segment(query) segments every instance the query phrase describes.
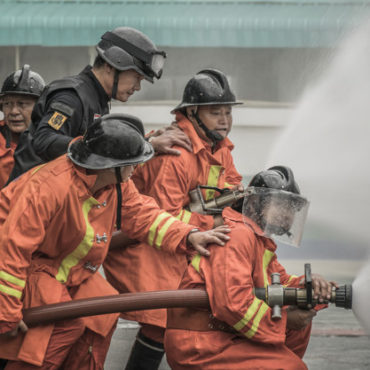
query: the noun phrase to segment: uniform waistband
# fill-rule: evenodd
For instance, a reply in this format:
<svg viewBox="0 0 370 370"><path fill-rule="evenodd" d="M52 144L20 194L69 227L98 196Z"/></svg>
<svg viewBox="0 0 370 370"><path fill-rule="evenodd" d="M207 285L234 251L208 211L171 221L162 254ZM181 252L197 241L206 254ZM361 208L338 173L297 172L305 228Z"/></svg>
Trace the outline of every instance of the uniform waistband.
<svg viewBox="0 0 370 370"><path fill-rule="evenodd" d="M200 310L189 308L172 308L167 310L167 329L176 329L198 331L222 331L234 334L235 335L240 335L240 333L236 330L226 323L215 318L210 311Z"/></svg>

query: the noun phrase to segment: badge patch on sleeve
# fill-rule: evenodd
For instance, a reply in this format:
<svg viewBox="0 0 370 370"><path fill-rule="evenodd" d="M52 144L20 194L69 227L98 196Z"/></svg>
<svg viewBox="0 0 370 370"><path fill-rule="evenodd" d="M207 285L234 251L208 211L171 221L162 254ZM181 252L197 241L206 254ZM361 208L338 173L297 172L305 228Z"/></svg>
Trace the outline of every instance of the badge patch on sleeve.
<svg viewBox="0 0 370 370"><path fill-rule="evenodd" d="M49 118L48 124L56 130L59 130L64 123L67 119L68 117L58 112L54 112L54 113L50 119Z"/></svg>

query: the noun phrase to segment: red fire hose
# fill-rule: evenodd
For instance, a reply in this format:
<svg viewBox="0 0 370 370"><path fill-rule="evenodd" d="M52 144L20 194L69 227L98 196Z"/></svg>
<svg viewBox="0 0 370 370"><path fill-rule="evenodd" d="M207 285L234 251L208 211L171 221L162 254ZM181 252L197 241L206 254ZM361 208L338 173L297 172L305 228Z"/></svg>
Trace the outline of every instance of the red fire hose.
<svg viewBox="0 0 370 370"><path fill-rule="evenodd" d="M77 317L99 315L120 312L134 311L152 309L182 307L209 307L209 302L207 293L203 290L197 289L199 290L180 290L158 291L135 293L130 293L100 297L76 300L60 303L30 308L23 311L23 320L29 327L37 325L50 323L56 321L77 318Z"/></svg>

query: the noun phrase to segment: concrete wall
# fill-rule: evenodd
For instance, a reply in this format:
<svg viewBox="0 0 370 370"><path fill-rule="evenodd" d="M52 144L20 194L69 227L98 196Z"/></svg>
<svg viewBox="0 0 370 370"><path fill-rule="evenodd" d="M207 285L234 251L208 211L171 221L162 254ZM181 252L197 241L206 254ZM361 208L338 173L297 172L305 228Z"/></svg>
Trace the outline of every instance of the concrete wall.
<svg viewBox="0 0 370 370"><path fill-rule="evenodd" d="M331 53L329 49L257 49L217 48L164 48L168 55L166 66L163 77L153 86L144 81L142 91L136 94L131 99L135 101L150 100L180 100L185 83L197 72L203 68L210 67L218 68L226 73L230 79L231 84L239 99L278 102L292 102L296 101L307 84L312 82L316 79ZM17 64L21 66L26 63L30 64L33 69L42 75L47 82L60 77L78 73L86 64L90 63L95 55L95 49L91 47L19 47L18 52L15 47L0 47L0 82L15 69Z"/></svg>
<svg viewBox="0 0 370 370"><path fill-rule="evenodd" d="M274 104L267 105L262 103L248 103L242 106L237 106L233 108L233 127L229 137L235 145L233 155L236 167L243 176L249 177L265 168L268 157L271 147L278 138L280 133L288 124L293 111L293 107ZM157 129L167 125L172 122L174 117L170 113L171 109L175 106L176 101L169 101L158 103L141 103L114 104L111 110L112 112L122 112L138 116L142 119L147 132L153 129Z"/></svg>

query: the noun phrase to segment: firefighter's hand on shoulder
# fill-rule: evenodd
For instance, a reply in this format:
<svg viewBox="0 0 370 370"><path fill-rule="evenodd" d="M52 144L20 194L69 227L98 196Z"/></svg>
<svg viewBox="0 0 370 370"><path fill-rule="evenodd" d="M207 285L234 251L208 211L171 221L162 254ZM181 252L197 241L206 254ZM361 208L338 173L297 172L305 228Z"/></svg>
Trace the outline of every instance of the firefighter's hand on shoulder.
<svg viewBox="0 0 370 370"><path fill-rule="evenodd" d="M295 306L289 306L287 309L287 328L293 330L301 330L311 323L312 320L314 316L316 316L317 312L315 310L311 309L312 310L307 310L301 309Z"/></svg>
<svg viewBox="0 0 370 370"><path fill-rule="evenodd" d="M188 235L187 240L189 246L200 254L204 256L209 256L210 252L206 248L208 244L216 244L222 246L231 238L226 234L230 232L229 226L224 225L210 230L202 232L196 229L192 230Z"/></svg>
<svg viewBox="0 0 370 370"><path fill-rule="evenodd" d="M339 287L337 283L333 281L328 282L328 281L324 279L321 275L317 274L312 274L311 277L312 278L313 296L314 299L318 300L319 303L323 303L325 301L330 300L332 292L332 290L337 288ZM300 283L304 285L304 278L303 278Z"/></svg>
<svg viewBox="0 0 370 370"><path fill-rule="evenodd" d="M189 137L174 123L164 129L157 130L150 136L148 141L152 144L156 154L164 154L181 155L180 151L172 148L174 145L182 147L188 151L192 153L192 145Z"/></svg>
<svg viewBox="0 0 370 370"><path fill-rule="evenodd" d="M17 336L19 331L23 333L25 333L28 331L28 327L27 326L22 319L15 327L15 328L9 331L0 334L0 337L4 337L13 338Z"/></svg>

